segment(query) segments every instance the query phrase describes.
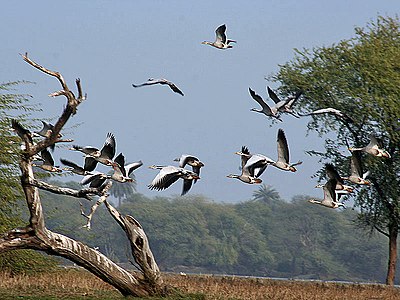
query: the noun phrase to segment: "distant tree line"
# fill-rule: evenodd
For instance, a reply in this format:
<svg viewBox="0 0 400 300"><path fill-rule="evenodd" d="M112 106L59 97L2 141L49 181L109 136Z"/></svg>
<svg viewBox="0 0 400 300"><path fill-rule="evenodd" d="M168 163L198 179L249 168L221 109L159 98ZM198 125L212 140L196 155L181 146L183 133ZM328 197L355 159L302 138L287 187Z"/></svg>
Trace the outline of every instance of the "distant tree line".
<svg viewBox="0 0 400 300"><path fill-rule="evenodd" d="M311 278L329 280L351 280L376 281L381 282L385 280L387 247L382 236L375 234L370 234L356 225L357 212L351 209L336 211L309 204L307 196L298 196L289 201L282 200L275 190L268 186L261 186L254 194L253 199L237 204L229 204L217 203L200 195L181 197L158 197L150 198L138 193L131 193L123 202L119 209L123 214L135 214L137 219L149 234L150 243L158 263L162 271L205 273L214 273L295 278ZM94 217L91 232L84 229L85 220L79 213L80 205L77 200L63 196L44 194L43 201L49 227L97 248L102 252L116 261L123 263L131 262L129 247L121 231L104 209L99 208L99 212ZM77 183L70 182L67 186L74 187Z"/></svg>

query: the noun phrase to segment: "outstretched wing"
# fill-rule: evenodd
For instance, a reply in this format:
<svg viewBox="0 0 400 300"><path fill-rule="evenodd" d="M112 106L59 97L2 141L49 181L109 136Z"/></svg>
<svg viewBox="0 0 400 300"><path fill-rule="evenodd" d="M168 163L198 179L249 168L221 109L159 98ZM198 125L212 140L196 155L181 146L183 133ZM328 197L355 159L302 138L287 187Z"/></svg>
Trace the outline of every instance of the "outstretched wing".
<svg viewBox="0 0 400 300"><path fill-rule="evenodd" d="M262 98L262 97L257 94L250 88L249 89L250 94L255 101L264 109L267 110L272 116L272 112L270 107Z"/></svg>
<svg viewBox="0 0 400 300"><path fill-rule="evenodd" d="M280 128L278 131L277 138L277 147L278 157L278 161L282 161L288 163L289 163L289 150L287 140L284 133L283 129Z"/></svg>
<svg viewBox="0 0 400 300"><path fill-rule="evenodd" d="M215 42L217 43L221 43L225 44L226 42L226 36L225 32L226 30L226 26L224 23L217 28L215 32L216 34L216 38Z"/></svg>

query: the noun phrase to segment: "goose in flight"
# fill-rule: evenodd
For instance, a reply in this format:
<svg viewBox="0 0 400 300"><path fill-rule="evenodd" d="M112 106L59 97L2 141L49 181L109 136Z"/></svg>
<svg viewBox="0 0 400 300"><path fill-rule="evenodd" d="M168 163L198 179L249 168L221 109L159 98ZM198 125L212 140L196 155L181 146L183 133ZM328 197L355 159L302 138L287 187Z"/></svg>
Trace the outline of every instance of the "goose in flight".
<svg viewBox="0 0 400 300"><path fill-rule="evenodd" d="M336 181L336 185L335 190L344 190L350 193L352 193L354 189L350 186L344 184L343 178L341 177L336 169L333 164L327 163L326 165L325 163L325 168L327 176L330 179L335 179Z"/></svg>
<svg viewBox="0 0 400 300"><path fill-rule="evenodd" d="M93 171L96 167L98 162L99 162L105 165L112 166L116 164L112 160L115 154L116 143L114 135L108 132L107 137L101 150L91 146L82 147L77 145L74 145L69 149L75 151L79 151L86 154L85 161L85 167L84 167L86 171Z"/></svg>
<svg viewBox="0 0 400 300"><path fill-rule="evenodd" d="M159 169L160 171L153 180L148 186L149 189L162 190L166 189L174 183L180 178L182 178L184 182L183 183L183 188L181 194L181 196L186 194L190 189L192 185L192 181L195 179L200 179L200 177L195 173L191 171L187 170L183 168L172 166L161 166L153 165L148 168L155 169Z"/></svg>
<svg viewBox="0 0 400 300"><path fill-rule="evenodd" d="M274 105L276 106L270 107L262 98L262 97L257 94L250 88L249 87L249 92L253 99L260 105L262 109L261 110L254 108L251 109L251 111L262 113L269 117L272 117L282 122L282 120L279 116L279 110L287 103L284 101L282 101L276 104Z"/></svg>
<svg viewBox="0 0 400 300"><path fill-rule="evenodd" d="M336 179L331 178L327 182L323 187L324 196L323 200L310 199L308 202L321 205L327 207L335 209L336 208L342 207L346 208L344 204L338 201L337 200L337 195L335 191L335 188L337 184Z"/></svg>
<svg viewBox="0 0 400 300"><path fill-rule="evenodd" d="M105 174L97 171L96 171L89 175L87 175L81 180L80 184L82 185L86 185L89 184L89 187L92 188L96 188L101 189L104 185L106 182L106 180L111 178L111 176Z"/></svg>
<svg viewBox="0 0 400 300"><path fill-rule="evenodd" d="M60 161L63 165L67 166L68 167L64 167L63 170L68 171L70 171L78 175L82 175L84 176L92 174L88 171L83 168L85 167L81 167L75 163L66 159L61 158Z"/></svg>
<svg viewBox="0 0 400 300"><path fill-rule="evenodd" d="M129 164L125 164L125 158L124 156L121 152L114 160L115 164L113 166L114 172L111 176L112 179L119 182L131 182L135 181L131 178L129 176L133 171L143 165L144 164L140 161Z"/></svg>
<svg viewBox="0 0 400 300"><path fill-rule="evenodd" d="M198 158L192 155L187 154L183 154L180 158L177 158L173 160L179 162L179 166L180 168L184 168L186 165L190 165L192 167L192 171L198 175L199 177L200 173L200 170L204 165ZM194 183L196 183L197 179L194 179Z"/></svg>
<svg viewBox="0 0 400 300"><path fill-rule="evenodd" d="M41 151L41 157L43 160L42 164L38 165L37 165L33 163L32 166L34 166L46 171L51 172L62 172L62 171L59 167L54 165L54 160L50 152L49 152L46 148Z"/></svg>
<svg viewBox="0 0 400 300"><path fill-rule="evenodd" d="M233 46L229 44L232 43L236 43L236 41L227 39L225 32L226 32L226 26L224 23L217 28L215 32L216 34L216 38L214 42L204 41L203 40L202 44L206 44L214 47L220 49L224 49L233 48Z"/></svg>
<svg viewBox="0 0 400 300"><path fill-rule="evenodd" d="M23 127L17 120L13 119L12 118L11 123L12 129L24 142L26 137L27 138L29 143L32 144L33 144L32 133L28 130Z"/></svg>
<svg viewBox="0 0 400 300"><path fill-rule="evenodd" d="M258 184L262 183L262 180L258 178L254 177L254 172L250 171L249 168L245 167L246 164L250 157L252 156L246 146L242 146L242 147L241 151L238 151L234 153L237 154L241 156L241 173L240 175L234 174L230 174L226 176L229 178L235 178L245 183L252 184Z"/></svg>
<svg viewBox="0 0 400 300"><path fill-rule="evenodd" d="M163 78L159 79L149 78L148 81L138 85L132 84L132 86L136 88L144 86L155 85L155 84L168 85L172 91L181 95L184 96L183 92L172 82L168 80Z"/></svg>
<svg viewBox="0 0 400 300"><path fill-rule="evenodd" d="M267 92L270 98L274 101L275 105L279 105L279 111L284 113L288 113L294 116L294 117L299 118L299 116L293 111L293 107L295 103L300 97L302 94L302 90L298 91L295 95L288 96L285 100L281 100L272 89L268 86L267 87ZM285 103L282 106L281 103Z"/></svg>
<svg viewBox="0 0 400 300"><path fill-rule="evenodd" d="M382 140L378 139L374 134L370 134L369 136L370 140L369 144L365 147L357 148L352 147L348 148L351 152L356 151L361 151L370 154L374 156L381 157L389 158L392 156L387 151L383 149L383 145Z"/></svg>
<svg viewBox="0 0 400 300"><path fill-rule="evenodd" d="M328 107L330 108L325 108L316 110L312 112L304 114L298 114L301 116L306 116L322 114L331 114L336 116L344 120L345 122L350 123L354 123L354 120L347 115L341 111L337 109L332 108Z"/></svg>
<svg viewBox="0 0 400 300"><path fill-rule="evenodd" d="M50 123L44 122L46 121L41 120L43 126L42 126L41 130L37 131L34 132L34 135L44 137L49 137L54 129L54 125ZM61 138L62 136L62 134L60 132L57 137L57 138Z"/></svg>
<svg viewBox="0 0 400 300"><path fill-rule="evenodd" d="M294 166L302 164L302 161L298 161L297 163L291 164L289 162L289 149L286 137L284 132L282 128L278 130L277 139L277 147L278 159L276 162L272 163L272 165L282 170L287 171L296 172L297 170Z"/></svg>
<svg viewBox="0 0 400 300"><path fill-rule="evenodd" d="M350 153L352 153L350 165L351 173L349 177L343 177L344 180L347 180L353 183L361 185L371 185L370 181L366 180L366 178L369 174L370 172L368 171L364 173L363 172L362 168L361 155L361 151L354 151Z"/></svg>

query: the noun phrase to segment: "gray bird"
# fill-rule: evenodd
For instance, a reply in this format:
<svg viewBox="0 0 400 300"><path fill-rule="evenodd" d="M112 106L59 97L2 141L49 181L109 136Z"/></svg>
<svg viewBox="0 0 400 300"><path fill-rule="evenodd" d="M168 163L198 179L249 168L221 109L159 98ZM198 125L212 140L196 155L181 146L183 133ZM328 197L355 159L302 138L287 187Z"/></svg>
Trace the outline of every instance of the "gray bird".
<svg viewBox="0 0 400 300"><path fill-rule="evenodd" d="M146 86L158 84L164 85L168 85L172 91L181 95L184 96L183 92L172 82L166 79L162 78L159 79L149 78L148 81L141 84L132 84L132 86L136 88Z"/></svg>
<svg viewBox="0 0 400 300"><path fill-rule="evenodd" d="M236 43L236 41L227 39L226 34L226 26L225 24L221 24L215 31L216 37L214 42L204 41L201 43L204 44L209 45L219 49L224 49L233 48L233 46L229 44L232 43Z"/></svg>
<svg viewBox="0 0 400 300"><path fill-rule="evenodd" d="M279 112L286 113L290 114L297 118L299 118L299 116L293 111L293 107L295 103L299 98L302 94L302 91L298 91L295 95L288 96L286 99L282 100L278 97L274 91L268 86L267 85L267 90L269 97L273 100L276 105L279 105ZM280 105L283 101L285 105Z"/></svg>
<svg viewBox="0 0 400 300"><path fill-rule="evenodd" d="M272 164L274 166L282 170L294 172L298 171L297 170L294 166L302 164L302 161L298 161L297 163L291 164L289 162L289 149L286 137L284 132L282 128L278 130L277 139L277 148L278 160Z"/></svg>
<svg viewBox="0 0 400 300"><path fill-rule="evenodd" d="M380 157L391 158L391 155L384 148L383 150L383 145L382 140L378 139L374 134L370 134L369 136L370 140L369 144L364 147L355 148L353 147L348 148L351 152L356 151L361 151L377 157Z"/></svg>
<svg viewBox="0 0 400 300"><path fill-rule="evenodd" d="M111 176L112 179L117 181L120 182L131 182L135 181L133 179L129 177L133 171L143 165L141 161L129 164L125 164L125 158L124 156L121 152L114 160L115 164L113 166L114 172Z"/></svg>
<svg viewBox="0 0 400 300"><path fill-rule="evenodd" d="M195 179L200 179L200 177L195 173L191 171L187 170L183 168L172 166L163 166L153 165L148 168L155 169L159 169L160 171L149 185L148 184L149 189L162 190L166 189L174 183L179 179L182 178L184 182L182 190L181 195L185 195L190 189L192 185L192 181Z"/></svg>
<svg viewBox="0 0 400 300"><path fill-rule="evenodd" d="M344 204L338 201L337 200L337 195L335 191L336 183L337 185L336 179L329 179L325 185L323 187L324 196L323 200L310 199L308 202L321 205L327 207L335 209L336 208L342 207L346 208Z"/></svg>
<svg viewBox="0 0 400 300"><path fill-rule="evenodd" d="M262 180L254 176L254 169L249 169L246 165L246 164L251 157L252 156L247 147L246 146L242 146L241 151L238 151L234 153L241 156L241 174L230 174L226 176L229 178L234 178L248 184L258 184L262 183Z"/></svg>
<svg viewBox="0 0 400 300"><path fill-rule="evenodd" d="M272 117L282 122L282 120L279 115L279 110L286 104L285 100L278 103L271 107L264 101L262 97L257 94L250 88L249 87L249 92L253 99L260 105L262 109L261 110L254 108L251 109L251 111L256 111L254 112L262 113L267 116Z"/></svg>
<svg viewBox="0 0 400 300"><path fill-rule="evenodd" d="M173 160L179 162L179 167L183 168L187 165L189 165L192 167L192 171L196 173L199 177L200 175L200 170L204 165L198 158L192 155L188 154L184 154L179 158L177 158ZM196 180L195 178L194 183L196 183L197 179Z"/></svg>
<svg viewBox="0 0 400 300"><path fill-rule="evenodd" d="M352 154L350 163L351 175L347 177L343 177L344 180L347 180L353 183L361 185L371 185L370 181L366 179L370 172L368 171L364 173L363 173L361 157L361 151L354 151L350 153Z"/></svg>

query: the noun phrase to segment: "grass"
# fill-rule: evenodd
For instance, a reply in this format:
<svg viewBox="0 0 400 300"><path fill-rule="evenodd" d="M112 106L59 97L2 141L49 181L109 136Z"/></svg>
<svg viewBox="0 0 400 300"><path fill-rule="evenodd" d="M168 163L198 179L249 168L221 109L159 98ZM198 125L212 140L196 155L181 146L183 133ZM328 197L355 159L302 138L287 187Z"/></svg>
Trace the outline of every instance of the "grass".
<svg viewBox="0 0 400 300"><path fill-rule="evenodd" d="M284 281L265 279L243 278L195 275L189 276L184 276L165 274L164 279L167 284L177 289L177 294L163 299L172 300L237 300L241 299L252 300L264 299L269 300L280 300L284 299L293 300L340 300L344 299L365 300L391 300L400 299L400 289L381 285L369 285L347 284L316 282ZM15 299L43 300L58 299L111 299L126 299L115 289L86 271L79 269L68 269L55 272L41 273L34 275L24 275L12 276L0 272L0 299L4 300ZM153 300L157 300L162 298L147 298ZM128 299L136 299L132 297Z"/></svg>

